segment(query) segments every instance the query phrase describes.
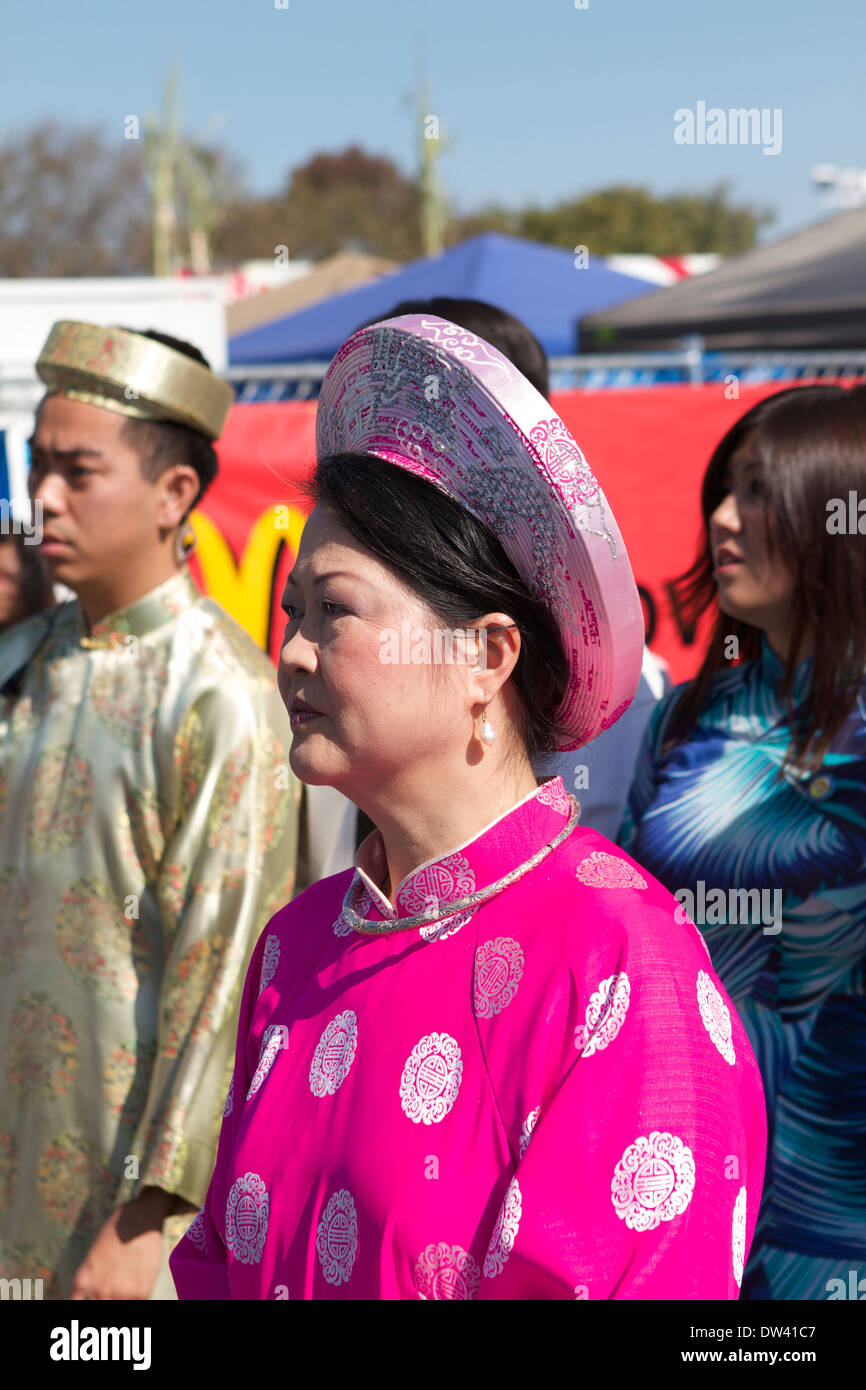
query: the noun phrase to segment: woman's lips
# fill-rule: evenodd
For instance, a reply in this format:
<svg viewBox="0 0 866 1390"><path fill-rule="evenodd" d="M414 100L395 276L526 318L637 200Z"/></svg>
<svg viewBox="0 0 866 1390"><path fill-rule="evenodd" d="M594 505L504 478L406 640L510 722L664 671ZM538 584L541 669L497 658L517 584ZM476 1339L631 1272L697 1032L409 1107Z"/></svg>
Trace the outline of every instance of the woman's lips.
<svg viewBox="0 0 866 1390"><path fill-rule="evenodd" d="M323 716L316 712L305 710L294 710L290 712L290 726L294 730L304 726L312 721Z"/></svg>

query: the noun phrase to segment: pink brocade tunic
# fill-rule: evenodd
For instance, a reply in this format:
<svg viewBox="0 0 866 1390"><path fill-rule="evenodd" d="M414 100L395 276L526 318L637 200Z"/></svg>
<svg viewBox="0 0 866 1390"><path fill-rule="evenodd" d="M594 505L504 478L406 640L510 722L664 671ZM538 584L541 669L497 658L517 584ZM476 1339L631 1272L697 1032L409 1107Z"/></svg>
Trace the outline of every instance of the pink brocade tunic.
<svg viewBox="0 0 866 1390"><path fill-rule="evenodd" d="M765 1097L752 1049L694 926L676 921L676 899L626 854L598 833L577 828L537 866L477 907L443 919L440 908L511 873L562 831L572 811L561 780L555 777L461 847L416 869L399 887L396 911L378 888L386 870L379 832L368 837L357 855L358 868L316 883L274 916L255 947L242 999L236 1057L215 1168L204 1207L171 1255L171 1270L181 1299L736 1299L758 1211L766 1146ZM378 922L428 911L430 922L390 934L366 934L350 929L341 912L350 883L355 911Z"/></svg>

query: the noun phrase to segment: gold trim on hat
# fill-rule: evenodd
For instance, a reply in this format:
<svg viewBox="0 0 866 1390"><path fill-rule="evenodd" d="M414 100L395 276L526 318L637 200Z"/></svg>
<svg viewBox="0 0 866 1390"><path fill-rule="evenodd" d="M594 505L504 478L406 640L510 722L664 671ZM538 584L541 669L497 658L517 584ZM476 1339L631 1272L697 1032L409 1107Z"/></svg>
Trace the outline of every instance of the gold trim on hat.
<svg viewBox="0 0 866 1390"><path fill-rule="evenodd" d="M51 393L99 406L134 418L180 422L205 434L212 441L220 436L235 395L230 385L206 367L178 351L141 334L114 327L64 320L54 323L37 361L36 371Z"/></svg>

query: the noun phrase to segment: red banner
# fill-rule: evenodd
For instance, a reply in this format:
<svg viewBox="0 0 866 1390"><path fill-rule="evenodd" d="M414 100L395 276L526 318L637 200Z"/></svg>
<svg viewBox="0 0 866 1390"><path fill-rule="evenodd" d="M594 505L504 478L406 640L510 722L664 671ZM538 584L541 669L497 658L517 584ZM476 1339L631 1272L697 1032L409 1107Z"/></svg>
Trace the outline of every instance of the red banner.
<svg viewBox="0 0 866 1390"><path fill-rule="evenodd" d="M668 584L692 562L701 534L699 496L701 480L712 450L723 434L751 405L784 386L785 382L739 388L739 396L730 399L734 384L555 393L552 400L599 478L623 535L644 603L651 646L668 661L675 682L690 677L699 662L701 635L688 632L672 609ZM286 576L293 563L304 518L311 506L298 487L311 471L315 455L315 401L234 406L219 444L220 474L193 518L200 543L192 568L197 581L277 657L285 623L279 605Z"/></svg>

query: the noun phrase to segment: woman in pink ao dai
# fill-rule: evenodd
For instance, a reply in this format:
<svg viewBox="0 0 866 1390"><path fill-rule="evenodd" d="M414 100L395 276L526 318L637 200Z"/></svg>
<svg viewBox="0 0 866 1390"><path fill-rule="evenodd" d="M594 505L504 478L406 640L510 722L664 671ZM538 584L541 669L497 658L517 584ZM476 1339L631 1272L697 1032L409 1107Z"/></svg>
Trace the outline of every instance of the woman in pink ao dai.
<svg viewBox="0 0 866 1390"><path fill-rule="evenodd" d="M628 562L609 512L593 528L593 552L562 483L561 433L554 478L515 417L530 387L510 369L482 392L484 368L506 359L443 321L405 318L357 335L339 359L350 386L372 392L377 409L360 411L326 378L316 499L284 598L288 620L278 680L293 722L292 768L302 780L339 786L377 825L358 850L355 868L314 885L276 914L256 944L241 1001L237 1050L214 1171L205 1204L170 1259L181 1299L736 1299L758 1209L766 1143L764 1098L755 1058L694 926L679 922L676 899L623 851L579 823L579 808L559 777L538 786L529 759L540 747L574 747L611 722L637 684L642 644ZM383 662L383 636L408 621L421 629L460 625L467 659L446 669ZM409 422L428 429L418 385L434 374L453 425L450 451L402 455ZM380 434L364 452L329 456L328 439L341 421L373 422ZM487 412L486 449L460 450L456 420L462 410L474 431ZM521 551L509 519L509 497L522 516L536 515L536 542ZM458 461L463 480L479 473L473 511L446 470ZM489 486L511 448L515 470L508 489ZM603 615L615 599L623 626L614 629ZM388 438L384 403L399 415Z"/></svg>

